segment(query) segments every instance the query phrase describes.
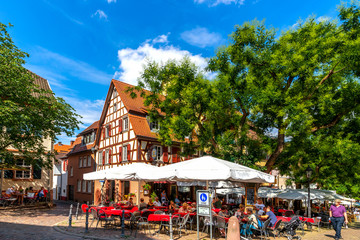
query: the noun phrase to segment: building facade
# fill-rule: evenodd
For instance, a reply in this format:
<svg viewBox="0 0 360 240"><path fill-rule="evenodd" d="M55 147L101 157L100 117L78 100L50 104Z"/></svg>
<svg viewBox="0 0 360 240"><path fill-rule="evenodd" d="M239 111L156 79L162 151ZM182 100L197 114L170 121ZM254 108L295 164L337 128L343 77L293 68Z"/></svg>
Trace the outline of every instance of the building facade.
<svg viewBox="0 0 360 240"><path fill-rule="evenodd" d="M77 137L70 152L67 155L67 159L68 163L67 170L68 179L67 180L68 184L67 189L67 199L72 201L76 201L82 203L92 203L94 198L93 182L83 180L83 174L95 171L96 167L96 164L94 160L94 155L95 151L94 146L95 137L98 129L98 121L96 121L77 136Z"/></svg>
<svg viewBox="0 0 360 240"><path fill-rule="evenodd" d="M135 86L116 80L112 80L106 99L99 123L99 129L96 139L97 156L96 154L97 170L100 170L134 162L141 162L156 165L161 165L175 163L184 160L180 155L181 150L180 143L176 142L171 146L162 146L158 140L157 133L160 127L158 122L151 122L148 113L147 108L143 105L144 100L138 92L136 99L131 97L128 89ZM149 196L144 196L142 186L146 183L140 182L141 186L138 189L138 182L116 181L106 181L104 187L105 195L108 201L119 201L130 194L140 195L146 199ZM177 194L176 183L170 183L165 186L152 184L153 190L166 188L171 195ZM95 181L95 204L100 203L102 185L99 181ZM140 188L140 194L136 191Z"/></svg>
<svg viewBox="0 0 360 240"><path fill-rule="evenodd" d="M67 200L67 187L68 173L67 169L68 161L67 155L73 147L74 141L70 141L70 145L65 145L60 142L54 145L55 157L56 161L54 162L53 169L53 199L56 200Z"/></svg>
<svg viewBox="0 0 360 240"><path fill-rule="evenodd" d="M40 190L41 186L48 190L51 195L52 189L52 169L47 169L43 167L40 167L35 164L31 165L26 164L24 160L21 160L21 155L17 149L10 147L6 151L13 151L15 156L18 156L17 165L20 168L5 169L2 171L0 171L2 180L2 184L1 188L3 192L4 191L11 186L15 186L15 188L19 188L20 186L24 189L32 187L35 190ZM44 90L52 91L47 80L33 73L31 73L34 79L34 83ZM46 151L51 152L53 151L53 143L52 139L48 138L44 138L42 144Z"/></svg>

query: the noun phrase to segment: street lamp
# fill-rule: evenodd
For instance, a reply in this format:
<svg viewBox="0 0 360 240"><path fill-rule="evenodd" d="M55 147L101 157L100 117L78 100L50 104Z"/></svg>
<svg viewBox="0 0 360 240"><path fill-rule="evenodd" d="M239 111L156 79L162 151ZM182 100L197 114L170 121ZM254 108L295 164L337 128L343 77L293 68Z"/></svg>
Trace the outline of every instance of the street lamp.
<svg viewBox="0 0 360 240"><path fill-rule="evenodd" d="M308 214L307 214L310 219L311 217L311 212L310 197L310 180L313 172L312 167L311 169L309 165L308 168L306 170L306 174L308 181Z"/></svg>

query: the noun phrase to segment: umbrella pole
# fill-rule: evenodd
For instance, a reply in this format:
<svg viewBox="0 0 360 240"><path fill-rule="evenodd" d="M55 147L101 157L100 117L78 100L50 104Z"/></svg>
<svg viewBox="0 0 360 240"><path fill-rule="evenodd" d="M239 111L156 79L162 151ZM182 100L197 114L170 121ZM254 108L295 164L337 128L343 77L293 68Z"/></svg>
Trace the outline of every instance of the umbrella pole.
<svg viewBox="0 0 360 240"><path fill-rule="evenodd" d="M209 183L207 179L206 181L206 190L210 189L209 188Z"/></svg>
<svg viewBox="0 0 360 240"><path fill-rule="evenodd" d="M138 211L139 209L140 211L140 179L138 182L137 198Z"/></svg>

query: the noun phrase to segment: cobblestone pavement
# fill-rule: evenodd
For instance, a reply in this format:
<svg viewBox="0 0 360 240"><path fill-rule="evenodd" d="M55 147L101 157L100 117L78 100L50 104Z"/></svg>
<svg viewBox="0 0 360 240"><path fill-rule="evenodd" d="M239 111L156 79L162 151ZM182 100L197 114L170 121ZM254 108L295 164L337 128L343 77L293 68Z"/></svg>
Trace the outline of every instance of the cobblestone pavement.
<svg viewBox="0 0 360 240"><path fill-rule="evenodd" d="M56 202L57 206L52 209L41 209L31 210L27 209L5 210L0 211L0 239L3 240L31 239L52 239L57 240L64 239L75 240L80 238L62 234L58 232L53 229L53 225L68 218L69 208L70 203L60 202Z"/></svg>
<svg viewBox="0 0 360 240"><path fill-rule="evenodd" d="M90 229L90 233L85 235L84 232L84 219L74 221L73 227L69 230L65 227L67 223L70 203L62 202L57 202L57 207L50 209L26 210L22 209L12 210L4 210L0 211L0 240L35 239L51 239L58 240L63 239L68 240L88 239L89 237L113 239L119 239L121 234L121 230L105 230L102 228L95 229L95 223ZM322 228L320 232L315 229L313 232L305 231L306 233L302 238L302 240L329 240L334 239L334 231ZM345 240L360 240L360 223L351 224L348 229L342 229L342 235ZM153 240L165 240L169 239L169 235L163 234L154 235L147 233L145 236L142 232L137 234L136 239ZM196 239L196 231L190 231L185 234L185 231L180 239L177 233L173 239L188 240L192 240ZM130 232L126 230L125 235L127 235L126 239L135 239L134 233L130 236ZM199 239L209 239L208 235L202 232ZM55 230L53 225L61 222L59 227L55 228L61 231L60 232Z"/></svg>

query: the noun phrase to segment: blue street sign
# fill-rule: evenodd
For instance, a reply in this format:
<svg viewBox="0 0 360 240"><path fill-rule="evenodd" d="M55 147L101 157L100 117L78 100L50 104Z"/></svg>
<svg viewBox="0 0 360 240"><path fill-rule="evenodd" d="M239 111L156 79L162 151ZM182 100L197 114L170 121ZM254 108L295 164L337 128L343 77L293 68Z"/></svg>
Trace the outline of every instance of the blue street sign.
<svg viewBox="0 0 360 240"><path fill-rule="evenodd" d="M204 202L206 202L208 197L207 198L207 194L203 193L200 195L200 200Z"/></svg>

